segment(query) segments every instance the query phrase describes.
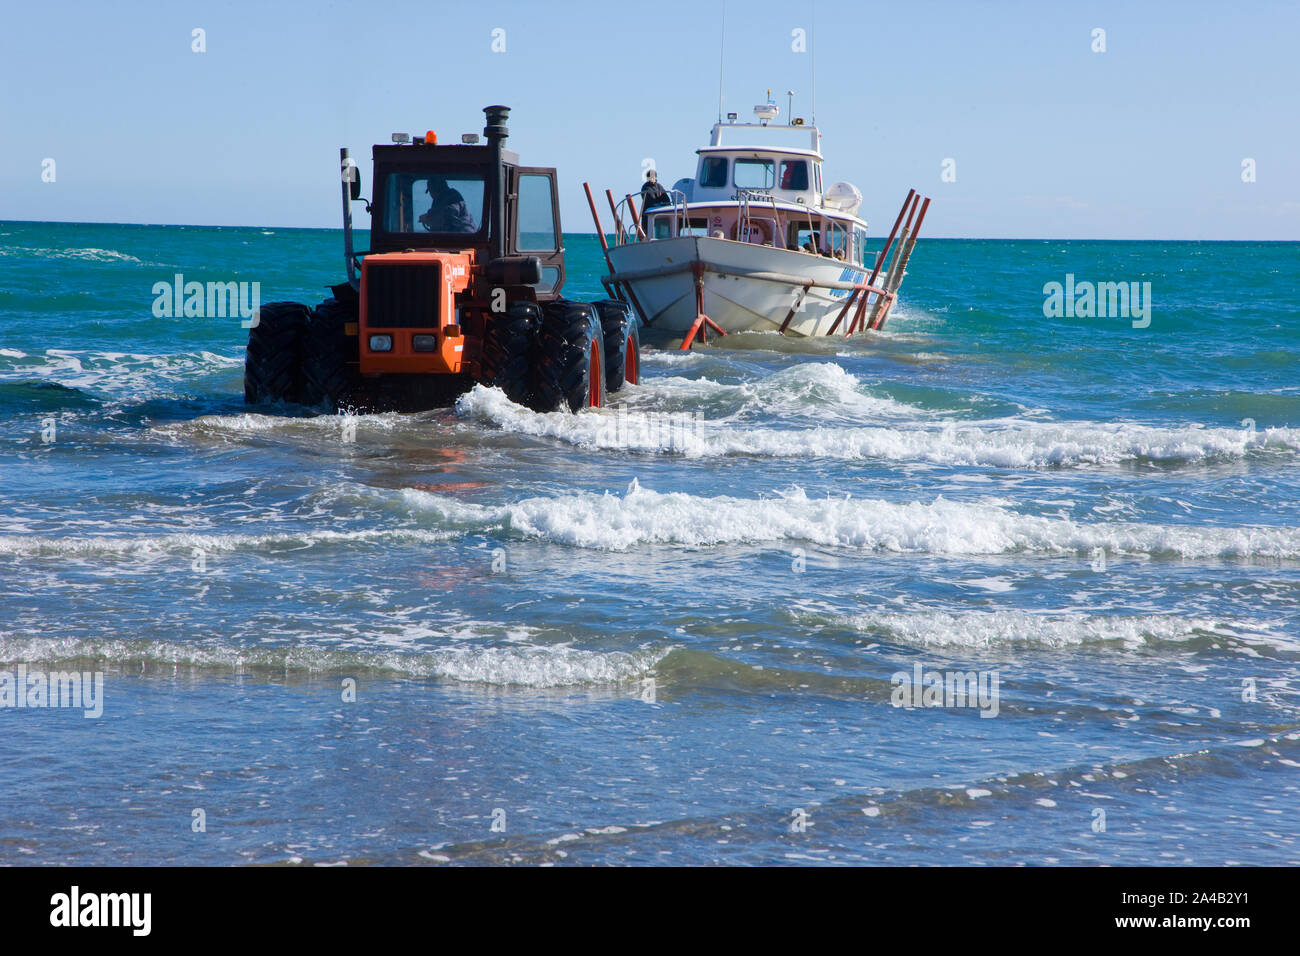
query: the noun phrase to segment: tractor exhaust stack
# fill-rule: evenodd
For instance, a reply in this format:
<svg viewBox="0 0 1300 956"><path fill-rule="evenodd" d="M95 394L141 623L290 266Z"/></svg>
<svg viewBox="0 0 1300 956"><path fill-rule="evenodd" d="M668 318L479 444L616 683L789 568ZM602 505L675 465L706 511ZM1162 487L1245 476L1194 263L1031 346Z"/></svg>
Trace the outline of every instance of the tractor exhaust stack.
<svg viewBox="0 0 1300 956"><path fill-rule="evenodd" d="M506 248L505 181L502 162L504 143L508 136L507 120L511 108L503 106L490 106L484 109L486 120L484 136L492 153L492 186L491 213L493 218L490 233L489 257L493 259L504 257Z"/></svg>

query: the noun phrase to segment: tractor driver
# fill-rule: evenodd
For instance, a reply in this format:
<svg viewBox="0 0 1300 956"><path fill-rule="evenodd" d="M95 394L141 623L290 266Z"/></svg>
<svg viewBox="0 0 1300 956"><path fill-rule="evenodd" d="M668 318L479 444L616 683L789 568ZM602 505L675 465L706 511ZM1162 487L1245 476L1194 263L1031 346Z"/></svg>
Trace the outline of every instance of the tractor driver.
<svg viewBox="0 0 1300 956"><path fill-rule="evenodd" d="M440 176L434 176L427 179L426 190L432 200L429 210L418 218L427 231L438 233L473 233L477 231L477 227L464 199L459 191L449 186L446 179Z"/></svg>

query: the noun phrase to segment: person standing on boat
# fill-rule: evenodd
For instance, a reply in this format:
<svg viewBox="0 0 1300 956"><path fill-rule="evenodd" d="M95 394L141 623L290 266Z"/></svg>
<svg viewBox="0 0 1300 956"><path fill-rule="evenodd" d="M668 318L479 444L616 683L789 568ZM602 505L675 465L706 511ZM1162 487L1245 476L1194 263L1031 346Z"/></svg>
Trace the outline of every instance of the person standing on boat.
<svg viewBox="0 0 1300 956"><path fill-rule="evenodd" d="M641 222L644 231L647 223L646 213L653 207L667 205L670 201L668 194L657 180L657 171L651 168L646 174L646 179L641 188L642 209Z"/></svg>

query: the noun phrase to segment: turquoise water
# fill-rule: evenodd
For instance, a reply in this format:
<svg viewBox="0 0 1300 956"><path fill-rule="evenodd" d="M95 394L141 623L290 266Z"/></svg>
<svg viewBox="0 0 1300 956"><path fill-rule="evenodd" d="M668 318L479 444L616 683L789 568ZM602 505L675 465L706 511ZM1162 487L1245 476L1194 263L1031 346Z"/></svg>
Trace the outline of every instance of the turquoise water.
<svg viewBox="0 0 1300 956"><path fill-rule="evenodd" d="M340 234L324 230L0 223L0 671L102 671L104 710L0 707L0 863L490 862L565 863L1295 863L1300 732L1300 523L1296 464L1300 455L1300 248L1297 244L922 240L886 331L812 343L751 334L687 354L646 352L642 379L601 412L538 416L479 389L452 410L331 417L241 403L243 331L238 318L154 317L155 282L259 281L262 300L318 301L341 276ZM1136 329L1129 317L1045 318L1043 286L1076 281L1151 283L1150 325ZM897 706L899 677L971 672L997 693L983 706ZM568 236L569 296L596 298L603 264L594 237Z"/></svg>

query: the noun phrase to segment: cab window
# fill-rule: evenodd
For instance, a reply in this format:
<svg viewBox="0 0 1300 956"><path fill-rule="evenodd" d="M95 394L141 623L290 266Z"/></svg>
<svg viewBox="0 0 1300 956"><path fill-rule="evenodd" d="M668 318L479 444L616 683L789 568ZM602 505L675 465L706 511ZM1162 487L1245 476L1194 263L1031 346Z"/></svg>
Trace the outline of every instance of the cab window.
<svg viewBox="0 0 1300 956"><path fill-rule="evenodd" d="M542 281L531 286L539 293L548 293L553 291L559 280L559 268L552 266L544 265L542 271Z"/></svg>
<svg viewBox="0 0 1300 956"><path fill-rule="evenodd" d="M550 176L524 173L519 176L517 213L518 231L518 251L552 252L558 248Z"/></svg>
<svg viewBox="0 0 1300 956"><path fill-rule="evenodd" d="M480 234L485 228L485 206L486 190L483 176L476 172L448 172L438 173L394 172L387 176L384 187L383 231L391 233Z"/></svg>

